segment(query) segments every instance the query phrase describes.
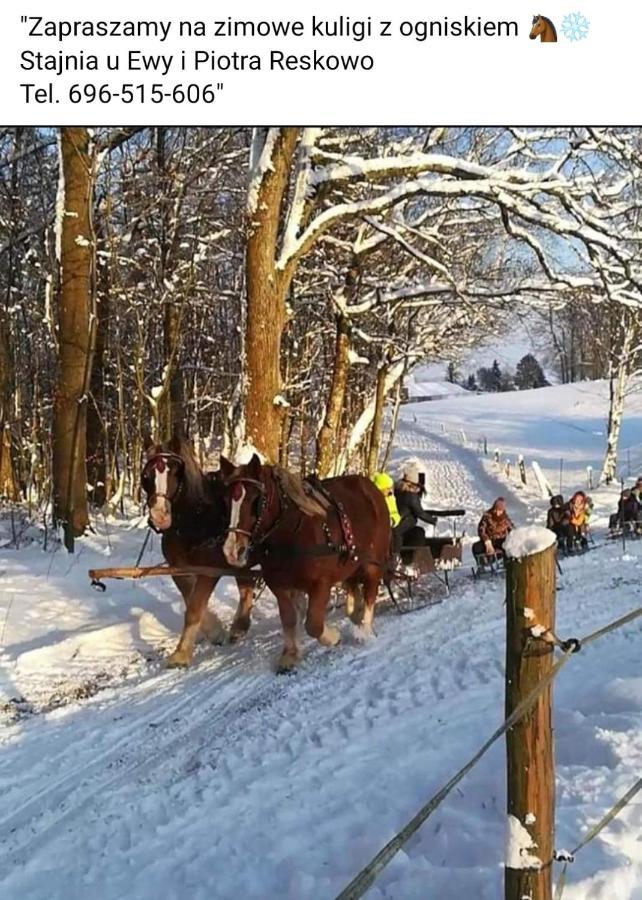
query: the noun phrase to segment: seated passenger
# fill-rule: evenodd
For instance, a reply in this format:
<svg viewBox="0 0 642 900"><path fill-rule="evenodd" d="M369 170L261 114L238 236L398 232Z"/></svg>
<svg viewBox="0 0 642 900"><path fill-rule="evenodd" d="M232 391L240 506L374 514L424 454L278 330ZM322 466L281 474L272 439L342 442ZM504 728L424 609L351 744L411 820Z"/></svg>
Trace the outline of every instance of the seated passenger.
<svg viewBox="0 0 642 900"><path fill-rule="evenodd" d="M568 513L564 503L564 497L560 494L552 497L550 501L550 507L548 511L546 528L554 532L560 545L565 546L569 535L569 522Z"/></svg>
<svg viewBox="0 0 642 900"><path fill-rule="evenodd" d="M503 555L503 546L506 538L514 526L506 511L506 506L504 497L498 497L494 502L491 508L482 515L478 528L478 535L480 540L473 545L472 550L473 554L476 559L484 555L490 556Z"/></svg>
<svg viewBox="0 0 642 900"><path fill-rule="evenodd" d="M619 530L625 525L630 523L637 525L640 519L641 507L634 490L626 489L622 491L618 504L618 511L609 517L609 528L613 531Z"/></svg>
<svg viewBox="0 0 642 900"><path fill-rule="evenodd" d="M395 527L393 534L393 545L395 552L399 552L404 543L404 538L411 530L416 528L419 520L434 526L438 519L429 512L423 509L420 498L423 489L420 484L418 473L409 470L395 486L395 498L401 522Z"/></svg>
<svg viewBox="0 0 642 900"><path fill-rule="evenodd" d="M579 544L583 550L587 547L588 541L586 536L588 524L588 516L590 515L587 505L587 495L582 491L577 491L570 499L565 508L568 518L568 533L566 542L568 551L572 551L575 544Z"/></svg>

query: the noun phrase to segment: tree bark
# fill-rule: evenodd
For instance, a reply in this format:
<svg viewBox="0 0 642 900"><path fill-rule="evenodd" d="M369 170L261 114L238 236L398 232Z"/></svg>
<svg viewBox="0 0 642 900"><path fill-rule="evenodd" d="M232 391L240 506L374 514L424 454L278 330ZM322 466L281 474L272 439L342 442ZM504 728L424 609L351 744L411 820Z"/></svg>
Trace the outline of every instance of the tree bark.
<svg viewBox="0 0 642 900"><path fill-rule="evenodd" d="M67 549L73 550L73 538L82 535L89 522L87 501L86 438L87 405L95 331L94 294L94 238L91 217L94 175L94 163L88 128L80 127L63 127L60 132L61 176L63 180L62 201L64 208L59 210L60 246L60 286L58 300L59 362L54 404L53 445L53 474L54 520L63 525Z"/></svg>
<svg viewBox="0 0 642 900"><path fill-rule="evenodd" d="M96 310L97 318L95 346L90 384L91 394L87 410L87 466L90 500L95 506L102 507L110 497L109 446L109 423L105 421L107 406L105 392L105 381L106 375L104 363L106 357L109 325L110 297L109 267L104 264L98 268L96 291ZM103 228L97 223L96 238L101 246L105 246Z"/></svg>
<svg viewBox="0 0 642 900"><path fill-rule="evenodd" d="M270 164L250 187L253 194L249 215L246 260L247 316L246 328L245 389L246 439L272 463L278 462L283 408L278 402L282 387L280 363L282 334L286 323L286 297L292 273L278 270L276 264L277 248L281 227L281 210L286 199L293 157L299 134L298 128L279 128L271 150Z"/></svg>
<svg viewBox="0 0 642 900"><path fill-rule="evenodd" d="M377 376L374 411L369 444L367 462L367 473L370 478L377 472L379 453L380 449L384 410L387 392L387 385L388 365L385 361L380 366L377 372Z"/></svg>
<svg viewBox="0 0 642 900"><path fill-rule="evenodd" d="M608 484L617 477L617 462L619 438L624 411L626 389L632 362L631 357L631 347L633 339L633 332L625 327L622 341L617 350L617 359L611 367L609 383L609 405L607 439L607 445L601 479Z"/></svg>
<svg viewBox="0 0 642 900"><path fill-rule="evenodd" d="M340 448L340 432L349 372L350 329L348 319L339 313L336 317L336 336L332 378L323 423L317 438L317 471L320 477L325 478L335 474Z"/></svg>
<svg viewBox="0 0 642 900"><path fill-rule="evenodd" d="M15 133L10 179L9 218L9 234L6 251L6 291L4 302L0 304L0 495L14 501L19 499L19 491L13 455L12 428L14 417L14 399L16 387L15 364L12 344L9 311L14 299L13 291L19 276L19 267L17 263L17 244L16 239L19 232L18 211L20 207L19 182L19 162L23 140L24 129L17 127Z"/></svg>

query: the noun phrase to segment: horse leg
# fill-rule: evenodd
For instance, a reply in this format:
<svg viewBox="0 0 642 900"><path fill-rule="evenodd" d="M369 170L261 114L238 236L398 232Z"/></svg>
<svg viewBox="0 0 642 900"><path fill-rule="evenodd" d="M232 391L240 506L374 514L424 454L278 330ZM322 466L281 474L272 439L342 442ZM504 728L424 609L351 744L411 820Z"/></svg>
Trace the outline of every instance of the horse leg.
<svg viewBox="0 0 642 900"><path fill-rule="evenodd" d="M345 609L346 615L356 625L360 623L363 615L363 596L360 584L353 583L346 583L344 586L346 593Z"/></svg>
<svg viewBox="0 0 642 900"><path fill-rule="evenodd" d="M196 638L203 619L203 615L207 607L207 603L215 583L212 578L204 577L197 577L190 593L185 597L186 609L183 630L178 645L167 661L167 666L171 668L176 667L187 667L191 662Z"/></svg>
<svg viewBox="0 0 642 900"><path fill-rule="evenodd" d="M381 573L379 569L371 567L366 570L363 583L364 600L365 600L361 625L365 637L372 637L372 627L376 602L381 578Z"/></svg>
<svg viewBox="0 0 642 900"><path fill-rule="evenodd" d="M282 589L274 592L277 598L284 639L284 647L277 666L277 673L282 674L290 672L294 670L301 658L302 654L299 638L299 619L296 599L296 591Z"/></svg>
<svg viewBox="0 0 642 900"><path fill-rule="evenodd" d="M227 636L227 632L223 623L216 613L206 605L201 618L200 627L200 632L211 644L220 646L225 643ZM216 585L219 579L212 579L212 584L210 594L214 591Z"/></svg>
<svg viewBox="0 0 642 900"><path fill-rule="evenodd" d="M239 604L231 627L230 638L230 643L238 643L244 640L251 624L251 616L254 600L254 588L253 584L248 584L237 579L237 585L239 593Z"/></svg>
<svg viewBox="0 0 642 900"><path fill-rule="evenodd" d="M325 615L330 593L330 585L320 582L309 593L308 610L306 620L306 630L309 636L316 638L323 646L331 647L339 643L341 635L339 629L335 626L330 626L325 623Z"/></svg>

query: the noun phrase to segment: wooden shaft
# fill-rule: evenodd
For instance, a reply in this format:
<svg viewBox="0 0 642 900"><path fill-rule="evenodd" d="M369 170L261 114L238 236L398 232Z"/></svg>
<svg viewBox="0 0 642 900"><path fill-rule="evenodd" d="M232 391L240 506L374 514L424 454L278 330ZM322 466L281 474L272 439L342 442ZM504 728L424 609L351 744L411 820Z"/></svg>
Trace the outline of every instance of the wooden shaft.
<svg viewBox="0 0 642 900"><path fill-rule="evenodd" d="M550 685L541 694L532 710L506 734L507 758L507 811L514 835L521 836L518 846L531 841L532 847L515 854L515 842L509 841L505 872L505 900L551 900L555 785L551 703L552 693ZM521 560L506 559L506 597L507 619L506 660L506 717L510 713L553 667L554 648L551 644L533 637L530 630L536 625L555 631L556 544Z"/></svg>
<svg viewBox="0 0 642 900"><path fill-rule="evenodd" d="M162 565L147 567L119 567L99 569L90 569L88 575L93 580L99 580L106 578L124 579L129 578L136 579L144 577L165 576L182 576L197 575L218 578L227 576L257 579L261 577L259 573L241 569L199 566L191 566L178 567Z"/></svg>

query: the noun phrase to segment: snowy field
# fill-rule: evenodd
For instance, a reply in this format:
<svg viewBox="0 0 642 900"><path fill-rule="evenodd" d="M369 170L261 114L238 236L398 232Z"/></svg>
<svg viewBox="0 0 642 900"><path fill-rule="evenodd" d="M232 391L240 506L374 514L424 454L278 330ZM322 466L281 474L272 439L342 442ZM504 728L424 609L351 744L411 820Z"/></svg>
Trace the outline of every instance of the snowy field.
<svg viewBox="0 0 642 900"><path fill-rule="evenodd" d="M507 458L515 463L519 454L523 454L527 462L536 459L557 491L559 484L560 459L563 459L563 491L586 487L587 466L592 466L597 480L600 474L606 441L609 391L607 380L555 386L528 391L493 394L477 394L465 391L454 385L443 385L451 395L444 399L407 408L405 423L408 428L430 435L442 433L442 426L459 442L462 429L470 445L476 447L479 440L486 436L489 455L499 448L502 461ZM642 473L642 385L636 384L627 399L620 443L622 450L619 466L626 477L630 460L632 477ZM412 385L415 395L422 395L424 386L433 388L425 391L425 395L437 395L437 386L430 378L430 369L423 378L421 369ZM627 456L626 448L634 448Z"/></svg>
<svg viewBox="0 0 642 900"><path fill-rule="evenodd" d="M0 551L0 717L0 897L28 900L174 897L273 900L330 900L478 748L502 720L503 707L504 621L503 584L499 579L473 583L467 565L456 574L452 596L404 618L383 610L375 621L377 639L361 645L338 609L332 614L344 633L341 646L328 652L308 642L306 658L297 676L277 679L272 670L280 645L280 628L273 598L261 597L247 642L243 646L201 647L189 672L163 669L163 660L177 639L183 610L175 591L160 579L138 584L111 581L106 595L91 592L85 574L90 566L134 562L145 536L144 523L97 522L96 533L80 541L76 556L42 551L38 541ZM463 504L470 543L479 514L501 492L516 524L540 522L546 505L531 488L511 483L472 447L462 447L456 431L483 432L507 454L528 451L553 473L561 453L568 461L569 483L589 463L598 468L604 429L601 384L492 396L456 395L444 401L405 405L393 464L413 455L427 466L429 505ZM639 778L642 770L642 625L639 619L573 656L556 683L557 848L575 846L589 827ZM505 823L504 744L499 741L386 869L368 895L371 900L496 900L501 894ZM558 633L579 636L642 604L642 542L626 546L612 543L563 564L558 601ZM579 854L569 871L564 900L642 900L642 801L639 795L608 828ZM597 540L614 503L614 490L595 491ZM623 443L642 441L642 406L632 405ZM220 584L215 603L228 622L233 614L234 586ZM143 562L159 558L156 537Z"/></svg>

